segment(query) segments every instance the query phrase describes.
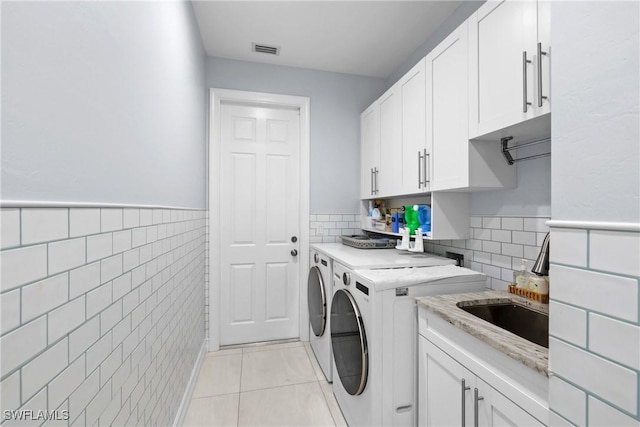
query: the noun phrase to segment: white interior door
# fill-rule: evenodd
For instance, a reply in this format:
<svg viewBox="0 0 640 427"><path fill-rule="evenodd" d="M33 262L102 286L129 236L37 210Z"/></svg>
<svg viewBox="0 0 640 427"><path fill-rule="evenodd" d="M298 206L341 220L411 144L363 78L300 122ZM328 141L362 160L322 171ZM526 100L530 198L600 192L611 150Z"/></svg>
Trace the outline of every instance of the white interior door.
<svg viewBox="0 0 640 427"><path fill-rule="evenodd" d="M292 254L292 250L299 251L300 214L299 209L300 187L299 177L300 135L300 117L298 109L284 109L260 106L221 104L220 185L220 306L220 345L227 345L299 337L299 298L298 265L300 257Z"/></svg>

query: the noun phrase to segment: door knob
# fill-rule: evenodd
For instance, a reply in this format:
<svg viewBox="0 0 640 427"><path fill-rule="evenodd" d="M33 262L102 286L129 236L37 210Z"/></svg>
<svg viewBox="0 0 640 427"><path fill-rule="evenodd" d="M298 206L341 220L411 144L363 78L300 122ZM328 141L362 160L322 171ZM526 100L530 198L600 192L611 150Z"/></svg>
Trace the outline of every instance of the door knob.
<svg viewBox="0 0 640 427"><path fill-rule="evenodd" d="M291 242L296 243L298 239L297 240L297 236L292 236L291 238Z"/></svg>
<svg viewBox="0 0 640 427"><path fill-rule="evenodd" d="M297 257L298 253L297 249L292 249L290 253L291 253L291 255L295 257L296 255Z"/></svg>

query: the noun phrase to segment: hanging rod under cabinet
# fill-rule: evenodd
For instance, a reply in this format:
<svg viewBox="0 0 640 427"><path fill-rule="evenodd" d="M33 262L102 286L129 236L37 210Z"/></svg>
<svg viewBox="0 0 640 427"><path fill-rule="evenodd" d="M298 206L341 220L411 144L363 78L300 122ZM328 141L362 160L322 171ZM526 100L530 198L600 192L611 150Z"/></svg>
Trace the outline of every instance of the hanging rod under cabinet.
<svg viewBox="0 0 640 427"><path fill-rule="evenodd" d="M512 136L501 138L501 147L502 153L506 160L509 165L511 165L519 161L527 160L545 157L552 155L550 152L533 155L514 159L511 154L510 151L551 141L551 137L548 137L537 140L526 142L510 147L509 148L508 144L513 138Z"/></svg>

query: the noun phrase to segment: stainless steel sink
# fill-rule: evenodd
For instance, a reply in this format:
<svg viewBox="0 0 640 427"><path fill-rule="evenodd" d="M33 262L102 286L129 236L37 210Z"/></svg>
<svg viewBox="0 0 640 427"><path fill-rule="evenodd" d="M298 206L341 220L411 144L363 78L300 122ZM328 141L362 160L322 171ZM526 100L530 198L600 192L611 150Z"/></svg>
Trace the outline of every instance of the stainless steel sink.
<svg viewBox="0 0 640 427"><path fill-rule="evenodd" d="M548 328L549 318L547 314L539 312L513 302L494 303L468 302L458 302L457 306L463 310L497 326L502 328L538 345L548 348Z"/></svg>

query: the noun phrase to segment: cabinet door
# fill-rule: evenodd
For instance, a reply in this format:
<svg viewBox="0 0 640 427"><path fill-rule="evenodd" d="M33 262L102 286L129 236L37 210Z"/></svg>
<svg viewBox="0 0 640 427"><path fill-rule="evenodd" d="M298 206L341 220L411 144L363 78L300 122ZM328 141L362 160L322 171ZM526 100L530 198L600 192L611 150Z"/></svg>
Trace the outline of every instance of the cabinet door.
<svg viewBox="0 0 640 427"><path fill-rule="evenodd" d="M410 194L430 190L430 178L425 176L430 170L429 160L431 151L426 142L426 115L425 60L424 58L397 82L397 88L399 99L400 142L399 153L401 157L398 166L398 175L400 179L397 194Z"/></svg>
<svg viewBox="0 0 640 427"><path fill-rule="evenodd" d="M361 114L361 185L361 198L370 198L374 197L374 168L378 168L379 150L379 131L379 106L377 101Z"/></svg>
<svg viewBox="0 0 640 427"><path fill-rule="evenodd" d="M537 40L537 5L535 1L505 0L485 3L469 20L469 54L470 82L469 102L469 129L471 138L504 128L535 116L534 65L533 59ZM526 62L524 57L522 52L526 52Z"/></svg>
<svg viewBox="0 0 640 427"><path fill-rule="evenodd" d="M400 138L398 124L398 101L397 86L396 84L379 98L380 112L380 158L378 171L375 177L377 191L376 196L386 196L399 194L398 189L400 185L400 179L398 172L401 160L401 155Z"/></svg>
<svg viewBox="0 0 640 427"><path fill-rule="evenodd" d="M467 21L455 30L426 57L427 107L427 145L432 147L432 162L430 170L432 171L432 191L469 187L469 158L468 111L468 37Z"/></svg>
<svg viewBox="0 0 640 427"><path fill-rule="evenodd" d="M473 411L472 392L475 387L476 376L469 371L429 341L423 337L419 335L419 375L418 414L420 426L450 426L473 425Z"/></svg>
<svg viewBox="0 0 640 427"><path fill-rule="evenodd" d="M544 426L544 424L532 416L527 412L482 380L477 377L476 387L478 390L478 397L482 399L477 402L478 408L478 426L510 426ZM475 405L475 396L471 396L472 404ZM472 388L472 393L476 390ZM472 411L476 408L471 408Z"/></svg>

